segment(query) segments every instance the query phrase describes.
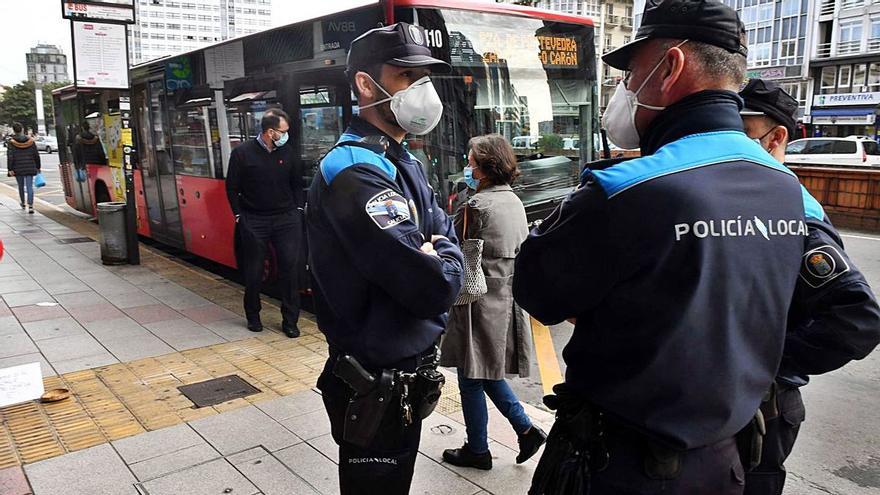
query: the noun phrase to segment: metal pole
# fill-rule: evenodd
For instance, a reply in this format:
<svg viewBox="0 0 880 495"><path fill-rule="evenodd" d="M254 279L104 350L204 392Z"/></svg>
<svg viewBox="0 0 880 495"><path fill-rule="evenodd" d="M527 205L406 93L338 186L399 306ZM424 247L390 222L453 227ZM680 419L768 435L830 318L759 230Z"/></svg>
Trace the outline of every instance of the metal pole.
<svg viewBox="0 0 880 495"><path fill-rule="evenodd" d="M134 186L132 157L135 152L131 126L130 97L120 96L120 106L122 129L123 159L123 166L125 182L126 202L126 239L128 263L134 265L140 265L139 246L137 229L136 202L135 196L137 192Z"/></svg>

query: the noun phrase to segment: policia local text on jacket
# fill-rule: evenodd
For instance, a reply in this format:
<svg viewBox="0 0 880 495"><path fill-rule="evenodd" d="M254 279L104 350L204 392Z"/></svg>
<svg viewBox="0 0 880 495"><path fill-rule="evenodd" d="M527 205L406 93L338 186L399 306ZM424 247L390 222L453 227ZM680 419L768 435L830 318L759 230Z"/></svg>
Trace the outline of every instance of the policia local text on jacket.
<svg viewBox="0 0 880 495"><path fill-rule="evenodd" d="M569 196L555 212L528 236L516 261L514 297L531 315L548 324L576 317L575 331L563 354L567 365L565 385L626 432L634 432L684 452L714 451L705 458L718 461L718 452L736 456L733 436L750 421L773 380L782 352L787 313L798 274L807 228L804 218L821 210L812 198L804 195L796 177L743 133L739 96L729 91L703 91L687 97L658 114L641 140L644 157L586 174L583 186ZM611 464L591 481L596 493L614 493L615 483L637 483L622 464L637 454L623 434L607 439ZM705 471L728 472L742 480L743 472L738 458L729 458L730 466L704 466ZM694 470L685 458L682 468Z"/></svg>

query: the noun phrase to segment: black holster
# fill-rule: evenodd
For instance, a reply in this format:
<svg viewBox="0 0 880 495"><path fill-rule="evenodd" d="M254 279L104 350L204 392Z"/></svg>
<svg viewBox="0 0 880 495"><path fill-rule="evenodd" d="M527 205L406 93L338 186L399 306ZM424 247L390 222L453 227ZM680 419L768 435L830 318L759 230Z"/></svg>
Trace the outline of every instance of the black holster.
<svg viewBox="0 0 880 495"><path fill-rule="evenodd" d="M751 471L761 464L764 440L767 432L766 427L766 421L780 416L777 401L777 387L774 382L765 395L752 420L735 436L742 465L746 471Z"/></svg>
<svg viewBox="0 0 880 495"><path fill-rule="evenodd" d="M346 356L338 361L333 371L335 375L343 379L351 387L354 392L347 407L343 432L343 440L361 448L367 448L372 442L378 430L393 395L395 384L393 371L384 370L378 375L371 375L364 371L353 357ZM357 381L351 377L367 377L367 380Z"/></svg>
<svg viewBox="0 0 880 495"><path fill-rule="evenodd" d="M427 366L417 369L412 378L412 382L410 385L409 395L414 416L420 420L427 418L435 409L440 399L445 381L445 376L434 367Z"/></svg>

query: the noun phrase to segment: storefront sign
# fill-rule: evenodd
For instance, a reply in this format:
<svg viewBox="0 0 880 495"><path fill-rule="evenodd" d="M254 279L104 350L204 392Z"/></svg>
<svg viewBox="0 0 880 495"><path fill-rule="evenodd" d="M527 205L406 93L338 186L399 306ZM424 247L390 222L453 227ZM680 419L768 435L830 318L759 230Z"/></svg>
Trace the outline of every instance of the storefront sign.
<svg viewBox="0 0 880 495"><path fill-rule="evenodd" d="M823 107L858 105L873 105L880 104L880 92L870 92L868 93L855 93L833 94L818 95L814 96L813 105Z"/></svg>
<svg viewBox="0 0 880 495"><path fill-rule="evenodd" d="M876 118L872 113L871 115L843 116L812 116L812 125L874 125Z"/></svg>
<svg viewBox="0 0 880 495"><path fill-rule="evenodd" d="M752 70L747 71L747 78L751 79L755 78L764 79L777 79L786 77L786 67L773 67L769 68Z"/></svg>
<svg viewBox="0 0 880 495"><path fill-rule="evenodd" d="M192 87L193 79L193 73L191 64L188 56L182 56L169 60L166 64L166 69L165 73L166 85L167 90L172 92L181 89L187 89Z"/></svg>
<svg viewBox="0 0 880 495"><path fill-rule="evenodd" d="M133 24L135 20L134 1L124 2L118 6L108 5L97 5L85 0L71 2L67 1L62 1L62 18L83 21L108 21L119 22L127 24Z"/></svg>
<svg viewBox="0 0 880 495"><path fill-rule="evenodd" d="M126 29L125 25L82 22L74 21L73 26L75 77L77 86L81 88L101 88L128 89L129 85L126 42Z"/></svg>

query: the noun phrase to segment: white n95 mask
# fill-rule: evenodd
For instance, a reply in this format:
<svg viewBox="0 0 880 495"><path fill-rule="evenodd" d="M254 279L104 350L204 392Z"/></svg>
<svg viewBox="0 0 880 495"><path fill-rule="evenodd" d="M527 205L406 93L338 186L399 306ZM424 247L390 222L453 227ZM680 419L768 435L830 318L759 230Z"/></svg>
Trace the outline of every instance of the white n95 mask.
<svg viewBox="0 0 880 495"><path fill-rule="evenodd" d="M635 114L639 106L652 110L659 111L665 110L666 106L653 106L638 102L638 95L664 62L662 58L655 66L639 87L636 92L629 91L624 80L619 83L602 116L602 126L607 131L608 137L614 144L624 149L631 149L638 148L640 144L640 137L635 122ZM688 39L675 46L680 47L688 41Z"/></svg>
<svg viewBox="0 0 880 495"><path fill-rule="evenodd" d="M429 76L422 77L406 88L397 92L392 96L368 74L367 74L376 86L389 97L361 107L363 110L390 101L390 107L400 127L409 133L416 135L424 135L434 129L442 116L443 106L439 96Z"/></svg>

